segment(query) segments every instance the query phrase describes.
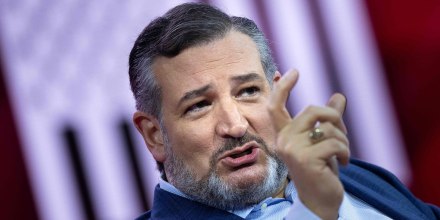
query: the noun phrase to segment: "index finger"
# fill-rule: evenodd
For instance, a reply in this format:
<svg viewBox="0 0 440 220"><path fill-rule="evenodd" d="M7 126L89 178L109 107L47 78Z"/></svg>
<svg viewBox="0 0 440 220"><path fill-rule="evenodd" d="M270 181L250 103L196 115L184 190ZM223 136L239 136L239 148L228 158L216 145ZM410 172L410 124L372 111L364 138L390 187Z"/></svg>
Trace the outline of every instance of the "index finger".
<svg viewBox="0 0 440 220"><path fill-rule="evenodd" d="M332 95L327 104L327 106L332 108L339 112L342 120L335 125L339 128L346 134L347 134L347 129L342 119L342 117L344 113L346 108L347 100L345 96L339 93L336 93Z"/></svg>
<svg viewBox="0 0 440 220"><path fill-rule="evenodd" d="M290 121L291 117L285 106L288 97L291 90L294 86L298 80L299 74L297 70L290 70L279 79L278 81L274 82L274 87L271 94L268 107L269 113L272 119L273 125L277 133Z"/></svg>

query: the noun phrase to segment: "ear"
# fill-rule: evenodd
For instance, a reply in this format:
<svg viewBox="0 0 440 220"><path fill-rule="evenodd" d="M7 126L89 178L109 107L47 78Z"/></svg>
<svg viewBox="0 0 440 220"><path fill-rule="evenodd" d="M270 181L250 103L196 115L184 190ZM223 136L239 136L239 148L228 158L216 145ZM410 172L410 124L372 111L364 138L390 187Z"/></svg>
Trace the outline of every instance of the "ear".
<svg viewBox="0 0 440 220"><path fill-rule="evenodd" d="M273 82L278 82L281 78L282 75L281 74L279 71L276 71L273 77Z"/></svg>
<svg viewBox="0 0 440 220"><path fill-rule="evenodd" d="M156 161L164 163L165 159L164 141L160 127L158 119L155 117L143 112L138 111L133 114L133 121L137 129L142 136L149 150L153 156Z"/></svg>

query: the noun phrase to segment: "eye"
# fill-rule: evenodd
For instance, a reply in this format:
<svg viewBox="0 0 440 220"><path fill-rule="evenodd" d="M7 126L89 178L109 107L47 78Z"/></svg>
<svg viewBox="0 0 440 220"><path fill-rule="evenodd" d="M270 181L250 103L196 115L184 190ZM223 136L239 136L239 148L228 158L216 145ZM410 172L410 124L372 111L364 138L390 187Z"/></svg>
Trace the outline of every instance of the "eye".
<svg viewBox="0 0 440 220"><path fill-rule="evenodd" d="M250 87L245 88L241 90L240 90L237 96L240 97L251 97L259 93L260 92L260 88L256 86L252 86Z"/></svg>
<svg viewBox="0 0 440 220"><path fill-rule="evenodd" d="M184 114L195 112L197 112L203 110L203 108L204 108L210 105L210 102L206 101L208 100L205 100L198 102L190 106L185 110Z"/></svg>

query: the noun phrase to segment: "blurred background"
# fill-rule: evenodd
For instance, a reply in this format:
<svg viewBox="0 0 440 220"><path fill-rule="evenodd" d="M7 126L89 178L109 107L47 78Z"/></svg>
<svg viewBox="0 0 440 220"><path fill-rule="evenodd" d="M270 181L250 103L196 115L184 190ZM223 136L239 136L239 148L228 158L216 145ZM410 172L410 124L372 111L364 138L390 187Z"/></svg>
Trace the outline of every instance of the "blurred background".
<svg viewBox="0 0 440 220"><path fill-rule="evenodd" d="M150 207L153 189L158 179L155 164L131 122L134 104L128 81L128 55L138 34L150 21L183 1L130 0L126 1L22 0L0 0L0 219L132 219ZM343 92L348 98L347 112L345 116L354 156L384 167L392 172L411 189L414 194L427 202L440 205L440 119L439 114L440 86L440 2L435 0L418 1L340 0L335 1L315 0L240 0L204 0L232 15L243 16L253 19L267 35L280 71L284 72L290 68L298 68L301 74L299 84L292 92L288 105L293 114L310 104L323 105L333 92Z"/></svg>

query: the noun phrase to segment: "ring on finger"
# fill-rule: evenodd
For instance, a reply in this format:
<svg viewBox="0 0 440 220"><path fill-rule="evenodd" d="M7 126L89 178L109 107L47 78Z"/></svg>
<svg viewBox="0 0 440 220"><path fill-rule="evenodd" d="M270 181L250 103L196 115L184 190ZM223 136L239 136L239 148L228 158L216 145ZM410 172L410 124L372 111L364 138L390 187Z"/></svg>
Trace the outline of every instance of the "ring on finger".
<svg viewBox="0 0 440 220"><path fill-rule="evenodd" d="M315 143L323 139L324 135L324 133L322 129L318 127L316 127L312 129L309 134L309 137L313 144L314 143Z"/></svg>

